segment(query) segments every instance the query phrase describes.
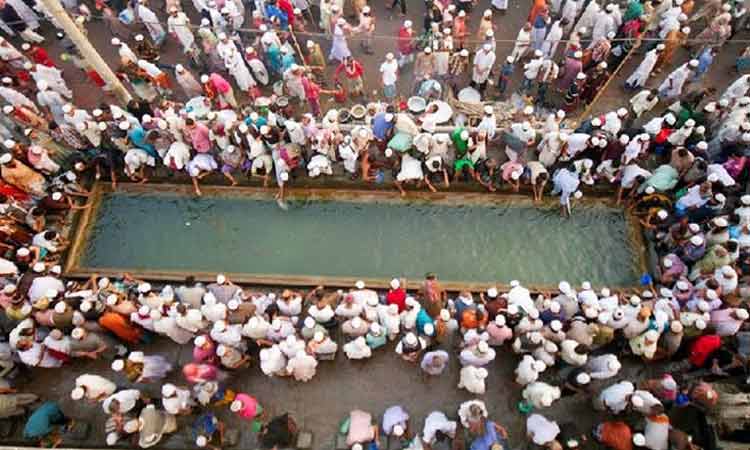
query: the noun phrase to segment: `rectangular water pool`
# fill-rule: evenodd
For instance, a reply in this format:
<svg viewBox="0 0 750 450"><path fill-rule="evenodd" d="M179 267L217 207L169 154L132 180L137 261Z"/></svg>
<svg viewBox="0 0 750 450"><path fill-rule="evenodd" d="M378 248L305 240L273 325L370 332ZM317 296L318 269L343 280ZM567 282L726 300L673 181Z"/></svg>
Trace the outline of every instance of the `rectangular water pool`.
<svg viewBox="0 0 750 450"><path fill-rule="evenodd" d="M114 194L98 184L91 210L84 214L66 269L74 274L129 272L149 278L177 279L190 273L208 277L219 272L236 275L243 281L288 284L345 283L361 278L380 284L397 275L419 280L428 272L436 272L442 280L471 285L506 283L514 278L535 286L554 286L562 279L577 283L588 280L597 285L632 286L637 285L641 251L633 240L633 228L622 210L591 203L577 205L571 218L561 218L554 203L540 208L525 200L515 200L484 194L443 194L434 201L401 199L389 193L350 194L315 189L316 194L291 193L286 211L278 207L271 193L251 188L229 189L207 188L202 199L188 194L185 187L162 185L139 186L125 185Z"/></svg>

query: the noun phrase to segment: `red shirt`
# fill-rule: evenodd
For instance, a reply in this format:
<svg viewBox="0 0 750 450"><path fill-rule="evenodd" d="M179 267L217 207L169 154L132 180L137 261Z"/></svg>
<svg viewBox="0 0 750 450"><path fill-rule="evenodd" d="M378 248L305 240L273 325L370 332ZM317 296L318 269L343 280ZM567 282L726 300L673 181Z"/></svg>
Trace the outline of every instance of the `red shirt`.
<svg viewBox="0 0 750 450"><path fill-rule="evenodd" d="M352 68L347 67L347 63L341 63L337 68L335 72L335 78L338 78L340 73L343 71L345 75L348 79L354 79L358 78L362 76L364 72L362 65L358 61L354 60L352 62Z"/></svg>
<svg viewBox="0 0 750 450"><path fill-rule="evenodd" d="M654 141L656 143L665 143L670 135L672 134L674 130L670 128L664 128L659 131L659 133L655 136Z"/></svg>
<svg viewBox="0 0 750 450"><path fill-rule="evenodd" d="M717 335L702 335L694 341L690 351L689 359L690 363L697 367L703 367L705 364L709 356L721 347L721 338Z"/></svg>
<svg viewBox="0 0 750 450"><path fill-rule="evenodd" d="M277 4L278 8L282 10L287 16L288 25L293 26L295 19L294 13L294 9L291 3L287 0L278 0Z"/></svg>
<svg viewBox="0 0 750 450"><path fill-rule="evenodd" d="M404 55L411 54L413 50L412 41L412 33L406 28L402 26L399 30L398 37L399 35L398 46L399 52Z"/></svg>
<svg viewBox="0 0 750 450"><path fill-rule="evenodd" d="M406 292L403 288L399 288L394 290L392 289L387 293L386 298L386 303L390 305L391 304L397 304L399 313L403 312L406 308L405 299L406 301Z"/></svg>

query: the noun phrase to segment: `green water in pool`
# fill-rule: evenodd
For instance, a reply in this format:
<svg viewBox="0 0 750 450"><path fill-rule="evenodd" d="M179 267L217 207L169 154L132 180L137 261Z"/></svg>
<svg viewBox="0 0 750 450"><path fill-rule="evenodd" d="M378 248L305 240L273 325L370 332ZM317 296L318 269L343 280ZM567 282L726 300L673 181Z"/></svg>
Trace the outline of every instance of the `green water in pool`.
<svg viewBox="0 0 750 450"><path fill-rule="evenodd" d="M558 210L511 202L492 206L463 204L452 206L423 203L290 200L288 210L280 209L274 200L234 196L195 197L169 193L141 194L119 192L104 195L80 263L85 268L116 268L139 270L387 278L395 276L422 278L426 272L435 272L444 280L472 282L507 282L513 279L535 284L555 284L562 279L577 283L588 280L599 285L623 286L637 284L636 254L628 238L626 219L620 210L601 206L577 206L571 218L560 218Z"/></svg>

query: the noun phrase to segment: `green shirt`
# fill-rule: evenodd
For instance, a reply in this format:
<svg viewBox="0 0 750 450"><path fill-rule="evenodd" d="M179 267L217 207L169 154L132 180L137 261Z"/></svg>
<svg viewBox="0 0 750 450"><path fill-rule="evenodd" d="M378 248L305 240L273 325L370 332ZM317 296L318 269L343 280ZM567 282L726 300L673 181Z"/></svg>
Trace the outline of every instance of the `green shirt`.
<svg viewBox="0 0 750 450"><path fill-rule="evenodd" d="M456 154L461 155L465 154L468 149L468 140L463 140L461 137L462 132L465 130L463 127L457 127L451 134L451 139L456 149Z"/></svg>

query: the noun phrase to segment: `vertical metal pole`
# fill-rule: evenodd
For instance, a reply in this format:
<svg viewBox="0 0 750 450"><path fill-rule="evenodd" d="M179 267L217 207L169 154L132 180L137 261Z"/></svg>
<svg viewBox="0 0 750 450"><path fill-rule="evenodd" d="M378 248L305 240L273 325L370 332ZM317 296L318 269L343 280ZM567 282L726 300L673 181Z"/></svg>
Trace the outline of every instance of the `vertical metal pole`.
<svg viewBox="0 0 750 450"><path fill-rule="evenodd" d="M94 70L98 73L122 103L125 104L132 99L131 95L87 38L76 25L64 9L59 0L41 0L41 2L62 28L66 34L76 46L85 61L92 66Z"/></svg>

